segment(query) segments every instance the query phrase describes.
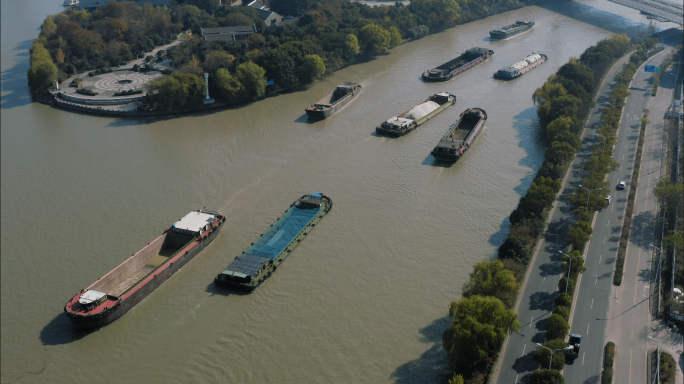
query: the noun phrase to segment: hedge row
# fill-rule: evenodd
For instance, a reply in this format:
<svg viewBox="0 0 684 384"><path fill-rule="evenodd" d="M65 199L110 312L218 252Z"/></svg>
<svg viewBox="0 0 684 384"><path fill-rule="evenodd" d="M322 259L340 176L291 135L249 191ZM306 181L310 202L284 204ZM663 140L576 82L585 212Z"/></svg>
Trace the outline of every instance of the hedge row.
<svg viewBox="0 0 684 384"><path fill-rule="evenodd" d="M602 374L601 379L602 384L612 384L613 376L613 368L615 352L615 344L611 341L606 344L604 348L604 353L603 370Z"/></svg>

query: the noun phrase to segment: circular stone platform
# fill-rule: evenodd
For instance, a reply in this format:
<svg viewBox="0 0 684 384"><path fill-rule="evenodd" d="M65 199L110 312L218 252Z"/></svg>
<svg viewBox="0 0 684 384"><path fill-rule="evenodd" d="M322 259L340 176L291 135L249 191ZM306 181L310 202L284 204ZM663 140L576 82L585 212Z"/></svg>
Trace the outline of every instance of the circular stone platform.
<svg viewBox="0 0 684 384"><path fill-rule="evenodd" d="M93 84L93 88L105 91L114 91L116 92L130 90L134 90L141 87L152 80L152 76L136 73L130 73L122 75L111 75L100 79Z"/></svg>

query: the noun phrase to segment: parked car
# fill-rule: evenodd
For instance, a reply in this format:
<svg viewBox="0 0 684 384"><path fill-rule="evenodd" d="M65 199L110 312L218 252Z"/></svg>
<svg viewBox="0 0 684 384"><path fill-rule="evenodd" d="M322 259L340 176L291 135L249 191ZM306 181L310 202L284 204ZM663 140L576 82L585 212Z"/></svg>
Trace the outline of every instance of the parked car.
<svg viewBox="0 0 684 384"><path fill-rule="evenodd" d="M619 190L624 190L626 186L624 181L620 181L617 185L616 189Z"/></svg>

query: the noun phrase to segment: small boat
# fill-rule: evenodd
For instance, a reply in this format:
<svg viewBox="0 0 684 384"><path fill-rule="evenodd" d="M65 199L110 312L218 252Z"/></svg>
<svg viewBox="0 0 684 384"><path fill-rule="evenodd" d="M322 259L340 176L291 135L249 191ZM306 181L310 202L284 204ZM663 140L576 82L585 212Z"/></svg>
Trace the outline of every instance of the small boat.
<svg viewBox="0 0 684 384"><path fill-rule="evenodd" d="M337 86L335 90L330 94L316 103L305 109L305 111L309 118L320 119L324 119L330 116L339 110L357 96L361 88L361 84L351 83L346 83Z"/></svg>
<svg viewBox="0 0 684 384"><path fill-rule="evenodd" d="M542 53L533 52L522 60L515 63L510 66L501 69L494 74L494 78L505 80L511 80L519 77L548 60L548 57Z"/></svg>
<svg viewBox="0 0 684 384"><path fill-rule="evenodd" d="M377 133L394 137L398 137L407 134L441 112L448 107L456 103L456 96L446 92L442 92L431 96L421 103L409 110L382 123L376 129Z"/></svg>
<svg viewBox="0 0 684 384"><path fill-rule="evenodd" d="M452 125L431 153L436 159L447 162L456 162L469 149L475 139L483 130L487 115L485 111L479 108L470 108L461 113L458 121Z"/></svg>
<svg viewBox="0 0 684 384"><path fill-rule="evenodd" d="M218 274L214 281L216 285L251 292L255 290L261 283L269 277L300 242L332 208L332 200L323 194L309 194L303 196L294 202L290 207L264 234L244 252L238 256L226 267L224 271Z"/></svg>
<svg viewBox="0 0 684 384"><path fill-rule="evenodd" d="M114 321L129 311L174 274L215 239L226 217L214 211L200 210L191 212L169 228L160 236L105 275L73 297L66 303L64 310L76 329L92 329L104 326Z"/></svg>
<svg viewBox="0 0 684 384"><path fill-rule="evenodd" d="M508 38L524 32L532 28L536 23L529 21L516 21L516 23L495 30L491 30L489 33L491 38L496 40L500 40Z"/></svg>
<svg viewBox="0 0 684 384"><path fill-rule="evenodd" d="M484 48L477 47L466 50L466 52L448 62L427 71L422 74L423 81L447 81L485 61L494 54L494 51Z"/></svg>

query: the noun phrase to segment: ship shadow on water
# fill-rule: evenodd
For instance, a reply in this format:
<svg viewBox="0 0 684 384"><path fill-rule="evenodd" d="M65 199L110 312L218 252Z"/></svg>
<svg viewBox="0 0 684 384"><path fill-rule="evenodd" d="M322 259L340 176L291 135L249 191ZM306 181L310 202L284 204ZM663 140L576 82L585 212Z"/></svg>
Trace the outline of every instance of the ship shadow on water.
<svg viewBox="0 0 684 384"><path fill-rule="evenodd" d="M75 330L69 318L63 312L60 313L47 324L41 331L39 337L43 345L62 345L77 341L95 331L96 330L89 331Z"/></svg>
<svg viewBox="0 0 684 384"><path fill-rule="evenodd" d="M407 384L421 382L441 383L445 381L452 372L449 367L442 343L442 334L450 325L448 316L434 320L431 324L419 330L421 337L420 341L426 344L430 344L430 348L417 358L401 365L394 370L390 376L394 383L401 384Z"/></svg>
<svg viewBox="0 0 684 384"><path fill-rule="evenodd" d="M226 287L218 287L215 283L211 282L212 283L208 284L205 291L213 295L232 296L230 295L245 296L251 293L243 291L230 288Z"/></svg>

